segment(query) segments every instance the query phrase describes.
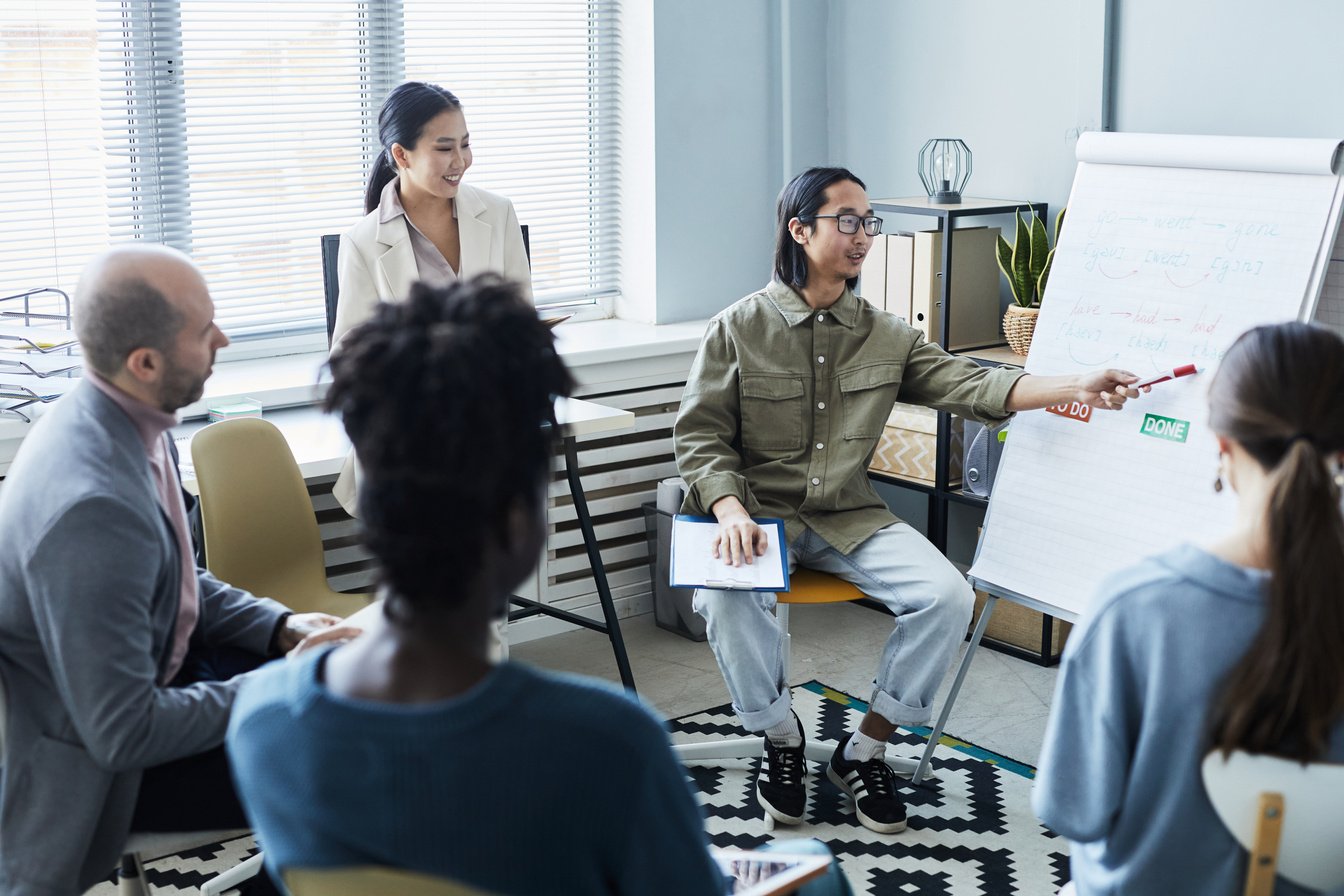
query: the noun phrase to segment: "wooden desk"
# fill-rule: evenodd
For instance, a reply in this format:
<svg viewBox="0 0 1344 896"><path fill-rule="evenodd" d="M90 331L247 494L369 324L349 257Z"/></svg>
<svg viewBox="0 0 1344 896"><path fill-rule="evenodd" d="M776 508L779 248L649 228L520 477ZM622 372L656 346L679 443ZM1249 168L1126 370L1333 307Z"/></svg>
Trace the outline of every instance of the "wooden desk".
<svg viewBox="0 0 1344 896"><path fill-rule="evenodd" d="M632 412L613 408L580 399L557 399L555 407L569 488L582 533L604 617L601 622L527 598L513 597L516 608L509 612L510 621L544 615L599 632L609 637L623 685L634 692L635 686L579 473L576 441L579 437L634 429L635 417ZM339 419L324 413L315 405L266 412L263 418L274 424L285 437L304 477L311 478L338 474L351 447ZM192 421L175 428L173 434L179 450L183 485L189 492L197 493L194 469L191 463L190 442L195 433L207 425L206 421Z"/></svg>
<svg viewBox="0 0 1344 896"><path fill-rule="evenodd" d="M350 444L339 419L324 413L317 406L305 406L265 412L264 419L276 426L284 436L304 478L309 479L338 474L350 449ZM190 443L195 434L209 424L204 419L182 423L172 431L179 453L179 467L184 488L192 494L198 494L190 448Z"/></svg>

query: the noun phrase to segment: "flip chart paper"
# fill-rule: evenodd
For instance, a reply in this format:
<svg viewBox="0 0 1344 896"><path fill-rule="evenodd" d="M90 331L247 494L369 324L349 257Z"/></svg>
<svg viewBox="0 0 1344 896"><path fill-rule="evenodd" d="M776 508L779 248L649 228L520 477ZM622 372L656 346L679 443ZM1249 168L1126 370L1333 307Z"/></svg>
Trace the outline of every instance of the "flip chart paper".
<svg viewBox="0 0 1344 896"><path fill-rule="evenodd" d="M1234 517L1235 498L1211 490L1217 471L1217 446L1207 424L1207 388L1229 346L1242 332L1258 324L1308 317L1313 314L1339 222L1340 178L1332 173L1335 141L1283 141L1283 170L1271 171L1272 140L1254 140L1238 147L1236 139L1094 134L1078 145L1080 162L1026 368L1032 374L1072 374L1107 367L1124 368L1144 378L1193 361L1202 372L1163 383L1119 411L1067 407L1019 414L1010 425L972 577L1008 592L1028 595L1071 616L1082 612L1104 576L1185 541L1209 542L1226 533ZM1144 148L1158 160L1194 162L1201 147L1212 152L1208 167L1168 167L1140 164ZM1254 170L1227 170L1237 158L1254 163Z"/></svg>

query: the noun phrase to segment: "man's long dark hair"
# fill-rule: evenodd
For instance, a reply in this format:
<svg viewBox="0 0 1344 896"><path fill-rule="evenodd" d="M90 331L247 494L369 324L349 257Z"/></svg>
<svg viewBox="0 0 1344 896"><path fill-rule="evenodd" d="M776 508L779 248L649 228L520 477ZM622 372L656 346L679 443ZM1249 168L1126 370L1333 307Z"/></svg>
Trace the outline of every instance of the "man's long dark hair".
<svg viewBox="0 0 1344 896"><path fill-rule="evenodd" d="M510 512L520 504L538 512L555 440L553 397L568 395L573 381L554 348L554 336L514 284L491 273L438 289L416 283L405 302L379 303L370 319L350 332L331 361L333 381L325 401L326 410L340 413L361 465L362 478L358 500L365 541L379 562L383 583L411 607L450 606L463 593L452 584L470 578L489 539L502 545L509 534Z"/></svg>
<svg viewBox="0 0 1344 896"><path fill-rule="evenodd" d="M866 185L848 169L837 167L812 167L797 176L781 191L777 201L777 228L774 264L774 279L799 291L806 285L808 273L807 260L803 247L796 242L789 231L789 223L795 217L808 226L816 227L814 216L827 201L826 191L833 183L849 180L866 190ZM858 277L846 281L851 290L857 287Z"/></svg>

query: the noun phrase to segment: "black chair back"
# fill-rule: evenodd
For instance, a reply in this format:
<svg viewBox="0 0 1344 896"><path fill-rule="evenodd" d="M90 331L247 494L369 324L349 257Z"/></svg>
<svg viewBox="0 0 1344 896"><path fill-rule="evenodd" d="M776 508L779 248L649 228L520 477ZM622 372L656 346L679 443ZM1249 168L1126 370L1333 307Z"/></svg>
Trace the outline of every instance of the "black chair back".
<svg viewBox="0 0 1344 896"><path fill-rule="evenodd" d="M339 294L339 284L337 266L340 238L340 234L327 234L321 236L321 254L327 330L330 345L334 331Z"/></svg>

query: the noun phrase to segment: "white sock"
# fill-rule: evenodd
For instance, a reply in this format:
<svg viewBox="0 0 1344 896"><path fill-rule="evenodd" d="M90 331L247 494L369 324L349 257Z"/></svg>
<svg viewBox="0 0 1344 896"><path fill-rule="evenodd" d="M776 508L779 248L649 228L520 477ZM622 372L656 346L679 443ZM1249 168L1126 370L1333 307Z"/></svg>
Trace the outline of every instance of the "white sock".
<svg viewBox="0 0 1344 896"><path fill-rule="evenodd" d="M765 733L776 747L798 747L802 741L802 733L797 718L791 713L786 719L777 725L767 729Z"/></svg>
<svg viewBox="0 0 1344 896"><path fill-rule="evenodd" d="M884 754L886 743L870 737L856 730L848 742L844 752L844 760L850 762L867 762Z"/></svg>

